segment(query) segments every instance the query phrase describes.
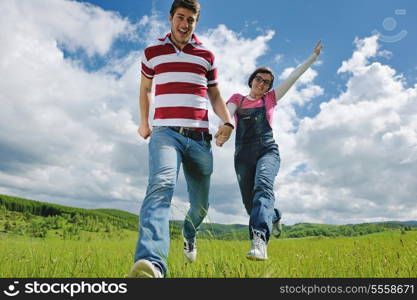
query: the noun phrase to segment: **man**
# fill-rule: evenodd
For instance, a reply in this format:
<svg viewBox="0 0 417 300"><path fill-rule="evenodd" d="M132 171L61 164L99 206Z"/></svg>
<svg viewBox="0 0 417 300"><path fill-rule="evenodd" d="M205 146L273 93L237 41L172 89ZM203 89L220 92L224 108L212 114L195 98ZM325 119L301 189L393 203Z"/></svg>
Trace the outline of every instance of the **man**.
<svg viewBox="0 0 417 300"><path fill-rule="evenodd" d="M195 0L174 0L170 12L171 31L155 45L145 49L142 64L142 72L140 90L140 113L141 119L138 131L140 136L145 139L151 136L149 147L149 180L146 195L140 211L139 237L136 248L135 262L129 273L128 277L147 277L160 278L165 276L168 270L166 262L169 250L169 219L170 205L180 166L182 163L189 194L190 208L185 219L183 231L184 243L184 254L188 261L194 262L197 254L196 243L196 233L207 213L210 178L212 170L211 136L208 131L208 97L215 113L224 123L215 135L217 146L222 146L229 138L233 129L230 116L217 86L217 72L213 54L202 46L194 32L200 13L200 4ZM155 110L152 130L148 121L152 82L155 82Z"/></svg>

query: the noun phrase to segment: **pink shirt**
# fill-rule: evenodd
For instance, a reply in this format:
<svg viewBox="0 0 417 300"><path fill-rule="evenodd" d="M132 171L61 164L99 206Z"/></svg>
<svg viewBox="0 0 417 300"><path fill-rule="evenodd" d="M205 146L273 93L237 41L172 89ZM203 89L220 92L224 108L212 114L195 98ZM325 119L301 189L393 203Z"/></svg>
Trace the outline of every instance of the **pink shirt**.
<svg viewBox="0 0 417 300"><path fill-rule="evenodd" d="M251 100L244 96L244 99L241 106L240 105L241 100L243 95L236 93L231 96L227 103L234 103L236 106L244 109L262 107L263 103L262 98L255 100ZM274 110L277 103L276 97L275 90L271 90L264 95L265 101L266 117L272 129L273 114ZM237 123L237 112L234 116L235 118L235 123Z"/></svg>

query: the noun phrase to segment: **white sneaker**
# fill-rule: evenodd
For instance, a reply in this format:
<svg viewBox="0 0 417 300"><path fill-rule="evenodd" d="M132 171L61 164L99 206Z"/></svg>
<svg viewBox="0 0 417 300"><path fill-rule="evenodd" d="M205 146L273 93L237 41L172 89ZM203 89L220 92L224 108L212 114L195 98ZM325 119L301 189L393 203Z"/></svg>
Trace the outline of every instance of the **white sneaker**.
<svg viewBox="0 0 417 300"><path fill-rule="evenodd" d="M279 238L281 236L282 232L282 225L280 221L280 220L272 224L272 234L275 238Z"/></svg>
<svg viewBox="0 0 417 300"><path fill-rule="evenodd" d="M191 263L195 262L197 257L197 253L196 242L195 237L193 241L187 240L183 235L184 241L184 255L187 260Z"/></svg>
<svg viewBox="0 0 417 300"><path fill-rule="evenodd" d="M161 272L158 267L157 267L149 261L144 259L141 259L136 262L131 268L129 273L127 277L130 278L163 278L163 276Z"/></svg>
<svg viewBox="0 0 417 300"><path fill-rule="evenodd" d="M253 233L253 238L251 241L252 245L250 251L246 254L246 258L252 260L259 261L263 261L268 259L267 254L267 247L264 236L262 233L255 231Z"/></svg>

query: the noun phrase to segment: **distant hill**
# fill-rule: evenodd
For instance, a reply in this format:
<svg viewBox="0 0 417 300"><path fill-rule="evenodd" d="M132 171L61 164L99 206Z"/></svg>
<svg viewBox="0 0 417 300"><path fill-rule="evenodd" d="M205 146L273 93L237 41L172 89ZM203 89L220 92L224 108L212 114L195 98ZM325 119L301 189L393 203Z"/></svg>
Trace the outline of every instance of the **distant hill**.
<svg viewBox="0 0 417 300"><path fill-rule="evenodd" d="M109 223L124 229L136 230L138 223L138 216L124 211L108 209L98 209L92 210L72 207L26 199L4 195L0 195L0 206L3 206L6 210L18 212L31 215L44 217L63 216L67 216L70 218L88 218L96 220L102 223Z"/></svg>
<svg viewBox="0 0 417 300"><path fill-rule="evenodd" d="M417 221L406 221L404 222L398 222L401 224L411 226L416 226L417 228ZM396 221L391 221L394 222Z"/></svg>
<svg viewBox="0 0 417 300"><path fill-rule="evenodd" d="M139 218L138 215L132 214L132 213L120 210L112 209L94 209L90 211L96 212L125 220L126 220L133 224L137 225L138 223Z"/></svg>
<svg viewBox="0 0 417 300"><path fill-rule="evenodd" d="M207 238L227 240L243 240L248 239L248 226L240 224L232 224L224 225L226 224L208 223L204 223L200 226L199 233L199 238ZM174 220L170 221L171 230L171 234L180 236L183 225L183 221Z"/></svg>
<svg viewBox="0 0 417 300"><path fill-rule="evenodd" d="M386 221L384 222L373 222L374 224L389 223L395 223L400 224L406 226L417 226L417 221Z"/></svg>
<svg viewBox="0 0 417 300"><path fill-rule="evenodd" d="M56 230L61 237L76 236L81 232L119 233L123 230L137 231L139 217L134 214L120 210L112 209L84 209L42 202L4 195L0 195L0 232L9 232L17 234L29 234L35 237L44 237L50 230ZM344 236L355 236L391 230L399 230L404 231L417 230L417 221L400 222L396 221L341 225L337 225L306 223L300 223L289 226L283 225L283 238L296 238L310 236L325 236L329 237ZM248 240L248 226L240 224L229 225L212 223L203 223L200 228L199 238L230 240ZM180 238L183 225L183 221L171 220L170 225L171 238Z"/></svg>

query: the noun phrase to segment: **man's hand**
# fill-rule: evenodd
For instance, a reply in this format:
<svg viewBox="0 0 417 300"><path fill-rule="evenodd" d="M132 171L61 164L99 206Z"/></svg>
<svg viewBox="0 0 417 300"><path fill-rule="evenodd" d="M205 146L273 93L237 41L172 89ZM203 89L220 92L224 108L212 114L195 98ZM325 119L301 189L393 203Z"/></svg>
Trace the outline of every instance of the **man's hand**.
<svg viewBox="0 0 417 300"><path fill-rule="evenodd" d="M149 117L150 100L151 96L150 96L152 85L152 79L148 79L147 77L142 74L140 85L139 107L140 109L140 124L137 130L138 134L145 140L153 133L149 125L148 117Z"/></svg>
<svg viewBox="0 0 417 300"><path fill-rule="evenodd" d="M224 122L232 123L231 117L226 105L221 96L219 91L218 86L208 87L207 93L214 111L217 116ZM216 145L221 147L225 142L229 139L233 129L229 126L225 125L221 125L218 130L214 137L216 138Z"/></svg>
<svg viewBox="0 0 417 300"><path fill-rule="evenodd" d="M222 147L225 142L229 139L233 130L230 126L224 125L220 126L217 132L214 137L215 137L217 146Z"/></svg>
<svg viewBox="0 0 417 300"><path fill-rule="evenodd" d="M148 124L141 124L138 129L138 133L142 138L146 140L152 133L152 131Z"/></svg>

